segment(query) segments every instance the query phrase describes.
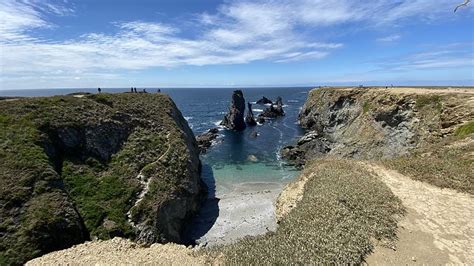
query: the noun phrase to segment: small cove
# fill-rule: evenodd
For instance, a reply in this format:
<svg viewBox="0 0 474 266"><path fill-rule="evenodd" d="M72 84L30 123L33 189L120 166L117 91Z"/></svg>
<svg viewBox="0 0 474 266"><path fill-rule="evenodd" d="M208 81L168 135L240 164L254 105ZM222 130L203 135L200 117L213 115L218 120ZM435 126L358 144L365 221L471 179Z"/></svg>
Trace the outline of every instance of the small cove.
<svg viewBox="0 0 474 266"><path fill-rule="evenodd" d="M279 150L302 136L303 132L297 123L298 113L306 99L309 88L253 88L243 90L244 96L247 102L254 103L263 96L273 100L280 95L284 103L285 117L269 120L265 124L248 128L241 132L230 131L220 128L219 137L213 146L201 158L203 165L202 177L210 189L208 199L199 215L192 221L192 225L186 234L189 238L189 242L208 246L231 243L247 235L259 235L276 229L276 220L274 214L274 203L285 185L293 180L300 173L294 167L288 166L282 161L279 155ZM194 94L193 98L185 97L184 88L180 94L178 90L169 93L175 101L196 135L217 126L228 109L233 89L204 89L200 92ZM268 106L253 104L252 108L256 115Z"/></svg>
<svg viewBox="0 0 474 266"><path fill-rule="evenodd" d="M293 180L300 173L295 168L288 166L280 159L279 150L304 134L297 123L299 111L305 101L310 88L251 88L242 90L246 101L252 103L255 116L268 106L255 104L255 102L264 96L272 100L279 96L283 98L285 116L268 121L264 124L248 128L241 132L234 132L220 128L218 141L200 158L203 164L202 176L209 188L208 199L189 232L189 242L206 245L225 244L230 243L246 235L256 235L277 229L274 214L274 202L285 185ZM187 121L196 136L211 128L218 127L229 106L233 89L227 88L175 88L171 89L161 88L162 92L170 95ZM96 89L51 89L45 90L2 91L2 96L46 96L66 94L79 91L96 93ZM119 93L128 89L102 89L107 93ZM150 93L157 91L147 87ZM254 132L258 132L256 138Z"/></svg>

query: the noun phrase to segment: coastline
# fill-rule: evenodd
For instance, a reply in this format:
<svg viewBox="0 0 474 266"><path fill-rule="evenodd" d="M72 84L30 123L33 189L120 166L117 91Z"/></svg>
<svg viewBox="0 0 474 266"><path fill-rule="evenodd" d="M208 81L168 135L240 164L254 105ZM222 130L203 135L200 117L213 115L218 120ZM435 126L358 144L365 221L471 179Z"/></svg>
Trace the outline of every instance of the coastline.
<svg viewBox="0 0 474 266"><path fill-rule="evenodd" d="M194 238L198 246L209 246L224 245L232 243L246 236L252 236L261 235L271 231L275 231L277 227L277 222L275 213L276 207L276 202L278 197L285 187L285 183L269 182L244 182L240 183L232 183L218 184L216 197L208 199L203 208L203 210L193 222L193 228L189 233L189 237ZM211 227L209 228L210 223L212 223Z"/></svg>

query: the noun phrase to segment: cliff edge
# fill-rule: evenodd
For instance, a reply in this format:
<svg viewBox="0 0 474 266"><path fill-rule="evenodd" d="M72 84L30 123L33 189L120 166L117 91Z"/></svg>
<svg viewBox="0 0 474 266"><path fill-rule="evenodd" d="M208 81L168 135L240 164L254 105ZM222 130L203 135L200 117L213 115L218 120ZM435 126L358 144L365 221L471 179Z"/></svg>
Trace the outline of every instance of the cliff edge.
<svg viewBox="0 0 474 266"><path fill-rule="evenodd" d="M368 159L379 159L392 158L408 154L415 149L453 135L460 126L474 120L474 90L470 89L428 88L322 88L313 90L309 93L308 98L299 115L299 124L308 131L295 145L286 147L282 151L282 156L298 165L303 165L306 161L328 155L343 158Z"/></svg>
<svg viewBox="0 0 474 266"><path fill-rule="evenodd" d="M180 242L184 223L198 210L205 191L200 178L200 163L197 146L194 136L180 112L168 96L161 94L99 94L34 98L26 98L0 102L0 249L0 264L19 264L48 252L69 247L90 239L108 239L118 236L133 239L145 244L160 242Z"/></svg>

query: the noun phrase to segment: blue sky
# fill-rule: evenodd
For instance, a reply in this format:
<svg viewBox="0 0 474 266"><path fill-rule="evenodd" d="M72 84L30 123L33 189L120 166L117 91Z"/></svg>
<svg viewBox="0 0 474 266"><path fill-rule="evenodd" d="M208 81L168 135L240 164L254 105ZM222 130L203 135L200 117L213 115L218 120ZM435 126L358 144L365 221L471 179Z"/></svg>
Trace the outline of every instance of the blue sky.
<svg viewBox="0 0 474 266"><path fill-rule="evenodd" d="M346 85L352 84L437 85L474 85L474 10L472 5L453 13L454 7L463 0L238 0L232 1L198 0L1 0L0 8L0 89L68 88L101 87L213 87Z"/></svg>

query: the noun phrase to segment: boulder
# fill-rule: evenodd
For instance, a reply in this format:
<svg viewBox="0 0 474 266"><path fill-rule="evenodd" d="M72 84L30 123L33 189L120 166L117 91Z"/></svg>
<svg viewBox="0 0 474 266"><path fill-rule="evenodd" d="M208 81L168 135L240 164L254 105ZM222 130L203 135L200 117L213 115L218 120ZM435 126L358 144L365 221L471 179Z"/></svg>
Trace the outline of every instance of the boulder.
<svg viewBox="0 0 474 266"><path fill-rule="evenodd" d="M248 109L247 114L245 118L245 122L246 122L248 126L253 126L257 125L257 121L256 123L252 109L252 107L251 103L248 103Z"/></svg>
<svg viewBox="0 0 474 266"><path fill-rule="evenodd" d="M250 133L250 136L249 134L250 138L254 139L258 137L258 135L259 135L257 131L252 131L254 132Z"/></svg>
<svg viewBox="0 0 474 266"><path fill-rule="evenodd" d="M246 125L244 120L245 102L242 91L241 90L237 90L233 92L231 104L228 112L221 123L221 125L226 127L228 129L237 131L241 131L245 129Z"/></svg>
<svg viewBox="0 0 474 266"><path fill-rule="evenodd" d="M213 128L196 137L196 139L200 153L206 153L207 149L211 146L213 141L218 137L218 132L219 132L218 128Z"/></svg>
<svg viewBox="0 0 474 266"><path fill-rule="evenodd" d="M256 104L262 105L267 104L273 104L273 102L269 99L263 96L261 99L256 102Z"/></svg>

